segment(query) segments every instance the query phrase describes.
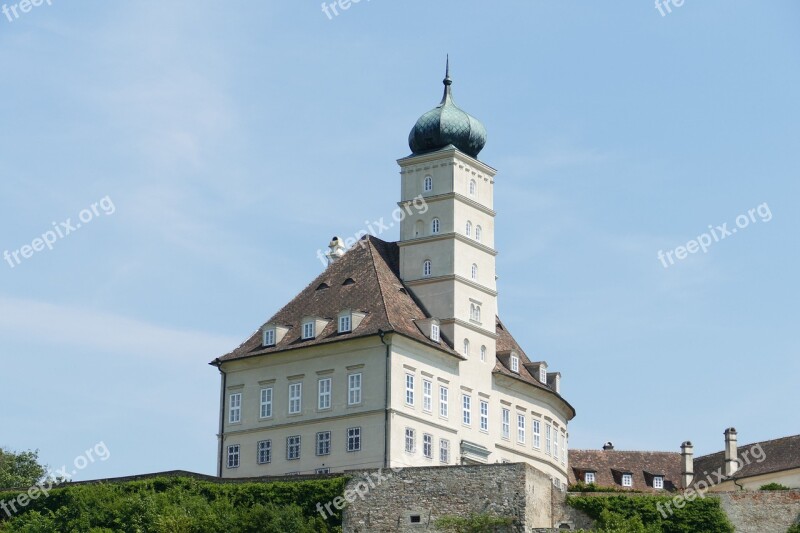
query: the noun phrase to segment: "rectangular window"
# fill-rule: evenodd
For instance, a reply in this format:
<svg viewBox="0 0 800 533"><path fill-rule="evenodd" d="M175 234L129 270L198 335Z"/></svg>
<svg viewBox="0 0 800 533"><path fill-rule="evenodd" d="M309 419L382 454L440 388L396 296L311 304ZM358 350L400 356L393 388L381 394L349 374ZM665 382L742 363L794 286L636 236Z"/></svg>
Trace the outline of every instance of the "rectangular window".
<svg viewBox="0 0 800 533"><path fill-rule="evenodd" d="M533 420L532 423L533 443L533 447L537 449L541 449L541 424L539 420Z"/></svg>
<svg viewBox="0 0 800 533"><path fill-rule="evenodd" d="M510 410L506 408L502 408L502 415L501 419L502 425L502 438L507 440L510 439Z"/></svg>
<svg viewBox="0 0 800 533"><path fill-rule="evenodd" d="M300 458L301 438L298 434L298 436L293 436L287 437L287 460L295 460Z"/></svg>
<svg viewBox="0 0 800 533"><path fill-rule="evenodd" d="M331 448L331 434L330 430L325 432L318 432L316 435L316 455L319 456L329 455Z"/></svg>
<svg viewBox="0 0 800 533"><path fill-rule="evenodd" d="M557 429L554 429L553 442L553 457L554 457L557 462L559 458L559 437Z"/></svg>
<svg viewBox="0 0 800 533"><path fill-rule="evenodd" d="M431 459L433 458L433 435L425 433L427 434L423 434L423 453L424 457Z"/></svg>
<svg viewBox="0 0 800 533"><path fill-rule="evenodd" d="M297 414L301 412L302 406L301 397L302 399L302 383L294 383L289 385L289 414Z"/></svg>
<svg viewBox="0 0 800 533"><path fill-rule="evenodd" d="M449 464L450 460L450 445L449 440L445 439L440 439L440 462L443 464Z"/></svg>
<svg viewBox="0 0 800 533"><path fill-rule="evenodd" d="M519 371L519 360L518 356L512 354L511 359L511 370L518 373Z"/></svg>
<svg viewBox="0 0 800 533"><path fill-rule="evenodd" d="M348 375L348 405L359 405L362 401L362 373L356 373Z"/></svg>
<svg viewBox="0 0 800 533"><path fill-rule="evenodd" d="M548 456L549 455L551 454L551 443L552 439L551 435L552 431L552 428L550 424L546 424L545 441L545 452Z"/></svg>
<svg viewBox="0 0 800 533"><path fill-rule="evenodd" d="M361 450L361 427L356 427L352 428L347 428L347 452L355 452Z"/></svg>
<svg viewBox="0 0 800 533"><path fill-rule="evenodd" d="M319 468L315 469L315 474L329 474L330 472L330 468L326 468Z"/></svg>
<svg viewBox="0 0 800 533"><path fill-rule="evenodd" d="M318 409L329 409L331 406L331 398L332 378L323 378L318 381Z"/></svg>
<svg viewBox="0 0 800 533"><path fill-rule="evenodd" d="M262 388L260 392L260 418L268 418L272 417L273 413L272 409L273 407L273 387L268 387L266 388Z"/></svg>
<svg viewBox="0 0 800 533"><path fill-rule="evenodd" d="M271 462L271 455L272 449L271 444L271 440L264 440L257 443L257 460L258 464L267 464Z"/></svg>
<svg viewBox="0 0 800 533"><path fill-rule="evenodd" d="M351 331L351 315L344 315L339 317L339 333L345 333Z"/></svg>
<svg viewBox="0 0 800 533"><path fill-rule="evenodd" d="M517 417L518 426L518 430L517 439L518 443L524 444L526 440L526 418L524 414L518 414Z"/></svg>
<svg viewBox="0 0 800 533"><path fill-rule="evenodd" d="M229 423L237 423L241 422L241 411L242 393L235 393L230 395L229 404Z"/></svg>
<svg viewBox="0 0 800 533"><path fill-rule="evenodd" d="M595 473L593 472L586 472L584 476L584 482L588 484L595 483Z"/></svg>
<svg viewBox="0 0 800 533"><path fill-rule="evenodd" d="M632 485L632 475L630 474L623 474L622 479L622 485L625 487L631 487Z"/></svg>
<svg viewBox="0 0 800 533"><path fill-rule="evenodd" d="M303 328L302 335L303 340L313 339L315 336L315 324L312 320L312 322L307 322L303 324Z"/></svg>
<svg viewBox="0 0 800 533"><path fill-rule="evenodd" d="M411 428L405 428L405 451L408 453L414 453L415 449L415 430Z"/></svg>
<svg viewBox="0 0 800 533"><path fill-rule="evenodd" d="M432 382L429 380L423 380L423 410L426 412L431 412L432 408Z"/></svg>
<svg viewBox="0 0 800 533"><path fill-rule="evenodd" d="M275 345L275 329L268 329L264 330L263 339L263 346L271 346Z"/></svg>
<svg viewBox="0 0 800 533"><path fill-rule="evenodd" d="M562 464L566 464L567 452L566 435L562 433L561 438L561 462Z"/></svg>
<svg viewBox="0 0 800 533"><path fill-rule="evenodd" d="M440 393L439 412L440 416L444 418L448 418L449 414L449 392L448 388L444 386L440 386Z"/></svg>
<svg viewBox="0 0 800 533"><path fill-rule="evenodd" d="M488 417L489 405L487 401L481 400L480 403L480 429L483 431L488 431Z"/></svg>
<svg viewBox="0 0 800 533"><path fill-rule="evenodd" d="M227 447L227 468L238 468L240 464L240 445L236 444L237 445L231 445Z"/></svg>
<svg viewBox="0 0 800 533"><path fill-rule="evenodd" d="M471 425L471 396L464 394L462 397L462 423L465 425Z"/></svg>
<svg viewBox="0 0 800 533"><path fill-rule="evenodd" d="M440 329L439 325L435 324L431 324L431 339L435 342L439 342L440 340Z"/></svg>
<svg viewBox="0 0 800 533"><path fill-rule="evenodd" d="M663 477L659 476L655 476L653 479L653 487L656 489L662 489L664 488Z"/></svg>
<svg viewBox="0 0 800 533"><path fill-rule="evenodd" d="M410 374L406 374L405 401L406 404L412 406L414 405L414 375Z"/></svg>

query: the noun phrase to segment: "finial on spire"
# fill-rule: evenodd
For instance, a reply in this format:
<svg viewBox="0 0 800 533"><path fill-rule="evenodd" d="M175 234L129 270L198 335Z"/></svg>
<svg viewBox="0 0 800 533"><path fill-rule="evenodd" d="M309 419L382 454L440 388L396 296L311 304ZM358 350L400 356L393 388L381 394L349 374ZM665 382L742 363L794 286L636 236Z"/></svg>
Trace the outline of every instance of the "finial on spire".
<svg viewBox="0 0 800 533"><path fill-rule="evenodd" d="M446 74L445 78L443 82L446 86L452 85L452 81L450 77L449 68L449 54L447 54L446 65Z"/></svg>

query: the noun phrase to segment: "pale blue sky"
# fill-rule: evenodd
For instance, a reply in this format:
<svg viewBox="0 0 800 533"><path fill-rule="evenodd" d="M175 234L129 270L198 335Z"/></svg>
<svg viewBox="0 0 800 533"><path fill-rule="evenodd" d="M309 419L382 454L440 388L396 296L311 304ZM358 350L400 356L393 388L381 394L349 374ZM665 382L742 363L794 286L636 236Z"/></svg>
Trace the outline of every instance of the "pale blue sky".
<svg viewBox="0 0 800 533"><path fill-rule="evenodd" d="M698 454L720 450L725 426L737 426L742 443L800 433L798 310L800 134L800 4L793 0L761 2L690 0L663 17L650 1L628 2L364 0L330 20L315 1L224 2L190 1L51 1L12 21L0 14L0 251L14 251L108 195L115 208L13 267L0 261L1 445L17 449L40 448L44 461L60 467L102 439L112 456L78 474L82 479L180 468L213 474L218 413L218 374L206 363L237 345L320 272L315 254L334 234L352 235L369 221L390 215L400 194L396 159L408 154L407 135L418 116L440 102L445 53L451 54L455 102L485 123L490 139L480 159L499 170L495 185L500 315L529 354L563 373L563 393L579 412L570 427L571 447L597 448L610 439L620 448L677 450L683 439L695 441ZM766 202L773 216L665 269L656 254L673 248ZM396 240L396 229L380 237Z"/></svg>

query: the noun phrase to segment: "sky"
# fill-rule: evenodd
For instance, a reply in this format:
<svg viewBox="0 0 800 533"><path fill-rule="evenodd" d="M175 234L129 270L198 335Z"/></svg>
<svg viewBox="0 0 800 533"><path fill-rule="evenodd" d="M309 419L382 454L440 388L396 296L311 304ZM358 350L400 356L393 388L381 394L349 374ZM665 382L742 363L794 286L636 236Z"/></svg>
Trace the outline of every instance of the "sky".
<svg viewBox="0 0 800 533"><path fill-rule="evenodd" d="M335 235L350 236L393 211L400 196L397 160L409 154L407 135L419 115L440 103L445 56L450 53L454 101L485 124L489 142L479 158L499 171L495 182L496 238L500 316L530 357L562 373L562 393L578 412L570 427L570 447L596 449L611 440L618 449L675 450L688 438L700 455L722 449L724 428L736 426L742 444L800 433L798 310L800 155L800 2L689 1L660 9L651 2L362 0L326 14L317 0L251 2L47 0L23 13L16 0L5 0L9 14L0 14L0 254L0 447L39 450L42 461L58 469L104 444L106 460L78 461L77 480L179 469L214 474L220 376L208 363L238 345L323 270L316 253ZM396 241L396 227L378 236Z"/></svg>

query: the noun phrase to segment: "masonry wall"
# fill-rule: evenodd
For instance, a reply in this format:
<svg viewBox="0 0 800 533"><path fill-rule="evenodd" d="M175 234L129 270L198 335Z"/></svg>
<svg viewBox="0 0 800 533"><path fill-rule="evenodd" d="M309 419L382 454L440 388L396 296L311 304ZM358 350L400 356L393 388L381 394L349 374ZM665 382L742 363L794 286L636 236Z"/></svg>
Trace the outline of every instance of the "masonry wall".
<svg viewBox="0 0 800 533"><path fill-rule="evenodd" d="M720 498L722 507L735 527L736 533L783 533L792 525L800 521L800 489L790 491L747 491L716 493L712 496Z"/></svg>

